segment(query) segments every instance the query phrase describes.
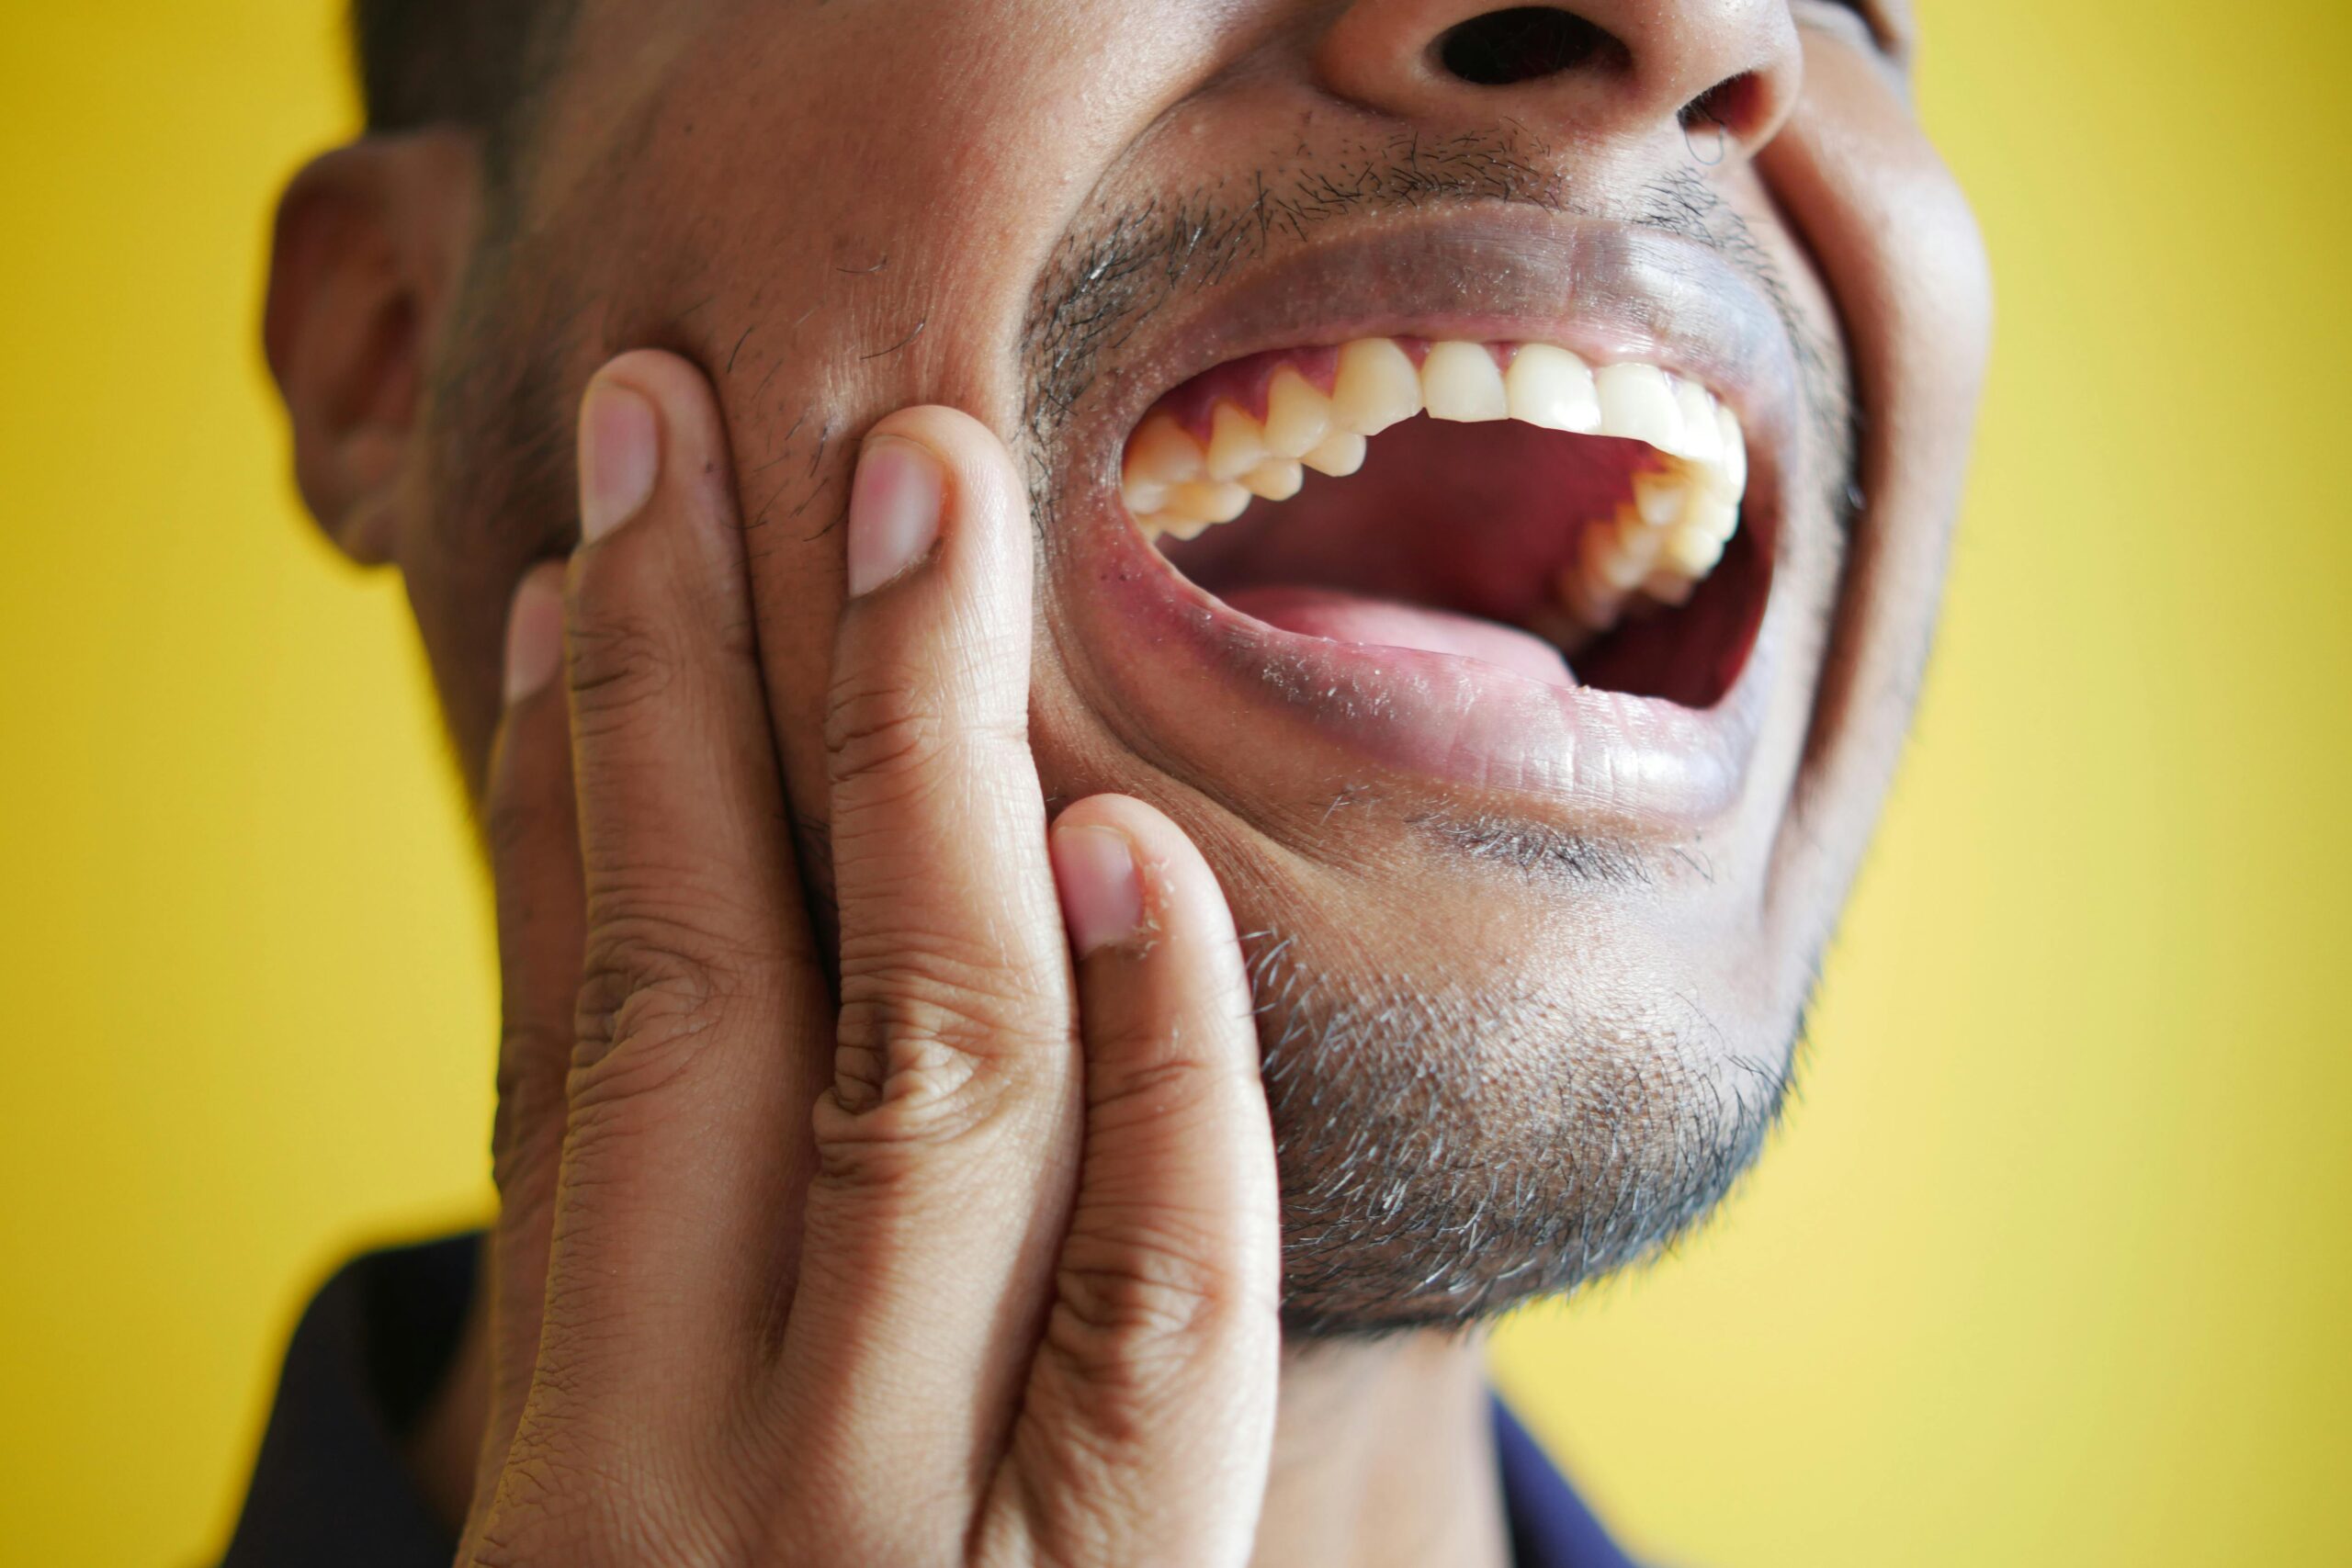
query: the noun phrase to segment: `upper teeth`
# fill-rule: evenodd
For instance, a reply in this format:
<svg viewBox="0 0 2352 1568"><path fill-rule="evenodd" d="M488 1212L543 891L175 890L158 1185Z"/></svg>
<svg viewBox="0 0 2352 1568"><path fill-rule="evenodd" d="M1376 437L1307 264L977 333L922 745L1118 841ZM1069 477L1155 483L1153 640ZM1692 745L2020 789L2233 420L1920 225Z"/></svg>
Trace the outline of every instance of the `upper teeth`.
<svg viewBox="0 0 2352 1568"><path fill-rule="evenodd" d="M1366 438L1419 413L1458 423L1510 419L1549 429L1645 441L1667 459L1661 470L1642 475L1614 517L1589 521L1555 586L1559 601L1585 633L1612 626L1634 594L1679 605L1713 568L1736 529L1747 476L1746 441L1737 418L1701 384L1637 360L1594 366L1564 347L1532 342L1505 355L1485 343L1431 343L1419 365L1397 340L1373 337L1344 344L1329 394L1288 365L1272 373L1263 419L1228 400L1215 405L1205 445L1168 412L1154 412L1136 432L1125 452L1122 496L1147 535L1187 538L1241 515L1254 496L1280 502L1298 492L1306 468L1331 476L1351 475L1364 460Z"/></svg>

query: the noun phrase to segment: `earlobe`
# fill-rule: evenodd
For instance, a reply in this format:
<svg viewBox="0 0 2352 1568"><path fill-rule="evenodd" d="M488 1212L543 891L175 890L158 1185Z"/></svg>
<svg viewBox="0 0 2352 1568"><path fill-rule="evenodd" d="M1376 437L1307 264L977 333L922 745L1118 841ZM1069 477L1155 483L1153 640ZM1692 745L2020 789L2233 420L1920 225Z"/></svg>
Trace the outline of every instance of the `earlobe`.
<svg viewBox="0 0 2352 1568"><path fill-rule="evenodd" d="M404 479L417 458L415 439L429 353L471 243L478 182L476 139L455 130L435 130L364 141L321 156L292 178L277 209L263 331L266 356L289 414L297 483L312 517L346 555L369 565L394 558L403 519Z"/></svg>

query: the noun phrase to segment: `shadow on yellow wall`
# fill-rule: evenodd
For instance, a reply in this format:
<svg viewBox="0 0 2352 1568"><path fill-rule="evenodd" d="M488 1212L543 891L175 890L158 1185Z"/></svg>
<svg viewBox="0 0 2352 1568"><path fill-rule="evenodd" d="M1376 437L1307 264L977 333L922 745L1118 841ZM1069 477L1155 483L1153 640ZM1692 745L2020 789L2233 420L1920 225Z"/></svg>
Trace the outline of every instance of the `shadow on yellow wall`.
<svg viewBox="0 0 2352 1568"><path fill-rule="evenodd" d="M1803 1105L1747 1195L1676 1260L1503 1333L1503 1380L1638 1546L1726 1565L2341 1562L2333 1494L2352 1461L2352 1265L2351 1077L2336 981L2352 863L2344 814L2352 528L2344 499L2347 139L2332 106L2352 47L2341 0L2281 0L2258 17L2163 0L1926 0L1925 108L1981 207L2001 280L2002 332L1949 623L1915 749L1823 995ZM219 1544L257 1431L278 1346L306 1286L355 1245L462 1223L483 1213L493 1001L481 886L395 582L341 570L300 523L252 337L265 215L276 181L349 121L325 0L99 1L0 12L0 986L8 1021L0 1115L0 1510L14 1557L53 1564L182 1561Z"/></svg>

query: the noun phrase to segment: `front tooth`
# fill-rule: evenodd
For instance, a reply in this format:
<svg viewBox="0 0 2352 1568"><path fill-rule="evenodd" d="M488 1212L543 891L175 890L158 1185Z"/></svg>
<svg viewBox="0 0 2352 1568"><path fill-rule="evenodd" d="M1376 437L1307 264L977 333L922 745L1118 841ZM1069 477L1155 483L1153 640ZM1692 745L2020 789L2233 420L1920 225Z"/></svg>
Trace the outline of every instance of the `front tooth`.
<svg viewBox="0 0 2352 1568"><path fill-rule="evenodd" d="M1510 416L1503 377L1491 353L1480 343L1442 342L1431 345L1420 369L1421 398L1431 419L1467 423L1503 420Z"/></svg>
<svg viewBox="0 0 2352 1568"><path fill-rule="evenodd" d="M1670 469L1637 474L1633 482L1633 492L1639 513L1645 523L1654 527L1664 527L1677 522L1689 505L1690 487L1687 478L1681 473Z"/></svg>
<svg viewBox="0 0 2352 1568"><path fill-rule="evenodd" d="M1655 366L1637 362L1623 362L1601 367L1596 373L1596 389L1601 414L1601 433L1609 436L1641 440L1666 452L1677 451L1682 440L1681 414L1665 373Z"/></svg>
<svg viewBox="0 0 2352 1568"><path fill-rule="evenodd" d="M1303 473L1300 462L1282 457L1270 457L1241 477L1240 483L1257 496L1271 501L1283 501L1295 496L1303 486Z"/></svg>
<svg viewBox="0 0 2352 1568"><path fill-rule="evenodd" d="M1355 340L1340 348L1331 402L1334 420L1344 428L1368 437L1421 412L1420 380L1409 357L1394 341L1384 339Z"/></svg>
<svg viewBox="0 0 2352 1568"><path fill-rule="evenodd" d="M1676 379L1675 393L1682 423L1682 440L1679 455L1694 463L1712 465L1720 461L1722 438L1713 398L1696 381L1684 378Z"/></svg>
<svg viewBox="0 0 2352 1568"><path fill-rule="evenodd" d="M1320 443L1302 457L1303 466L1330 477L1342 478L1353 474L1361 468L1367 453L1367 441L1363 435L1346 430L1334 430Z"/></svg>
<svg viewBox="0 0 2352 1568"><path fill-rule="evenodd" d="M1317 448L1331 432L1332 417L1331 401L1294 367L1285 367L1276 372L1270 384L1264 441L1270 451L1283 457L1301 457Z"/></svg>
<svg viewBox="0 0 2352 1568"><path fill-rule="evenodd" d="M1505 378L1510 418L1539 427L1588 434L1600 429L1600 413L1593 373L1585 361L1572 352L1549 344L1529 344L1519 349Z"/></svg>
<svg viewBox="0 0 2352 1568"><path fill-rule="evenodd" d="M1212 524L1223 524L1238 518L1252 500L1250 492L1238 483L1196 480L1178 484L1170 489L1167 513Z"/></svg>
<svg viewBox="0 0 2352 1568"><path fill-rule="evenodd" d="M1220 481L1234 481L1264 461L1270 455L1260 423L1233 403L1220 402L1214 411L1206 462L1209 478Z"/></svg>
<svg viewBox="0 0 2352 1568"><path fill-rule="evenodd" d="M1122 486L1122 499L1128 512L1137 519L1143 519L1162 510L1167 502L1168 490L1165 485L1151 480L1131 479Z"/></svg>
<svg viewBox="0 0 2352 1568"><path fill-rule="evenodd" d="M1744 495L1748 471L1747 456L1742 426L1737 417L1728 406L1719 405L1717 411L1721 440L1721 452L1713 470L1718 477L1720 490L1736 502Z"/></svg>
<svg viewBox="0 0 2352 1568"><path fill-rule="evenodd" d="M1205 469L1205 456L1199 443L1170 415L1161 412L1146 421L1131 441L1125 459L1124 475L1128 481L1139 479L1171 485L1199 479Z"/></svg>

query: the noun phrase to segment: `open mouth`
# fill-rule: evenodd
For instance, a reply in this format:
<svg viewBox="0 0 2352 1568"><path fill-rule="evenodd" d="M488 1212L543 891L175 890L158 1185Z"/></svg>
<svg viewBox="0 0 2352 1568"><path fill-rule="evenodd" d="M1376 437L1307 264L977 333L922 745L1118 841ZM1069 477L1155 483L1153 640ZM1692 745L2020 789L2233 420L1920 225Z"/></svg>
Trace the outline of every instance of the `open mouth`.
<svg viewBox="0 0 2352 1568"><path fill-rule="evenodd" d="M1755 643L1770 585L1770 550L1740 523L1748 468L1741 421L1701 382L1638 358L1596 364L1557 344L1377 337L1248 355L1195 376L1159 399L1126 440L1121 491L1129 514L1175 571L1235 612L1284 632L1361 647L1410 649L1474 660L1551 687L1589 687L1708 709L1734 687Z"/></svg>
<svg viewBox="0 0 2352 1568"><path fill-rule="evenodd" d="M1124 322L1065 428L1072 450L1118 457L1074 477L1066 525L1048 532L1062 670L1117 744L1276 834L1317 831L1337 802L1580 837L1700 833L1743 807L1773 724L1803 700L1804 612L1818 583L1807 545L1814 513L1790 508L1806 457L1801 362L1781 311L1751 273L1710 246L1649 229L1503 208L1429 214L1314 239Z"/></svg>

